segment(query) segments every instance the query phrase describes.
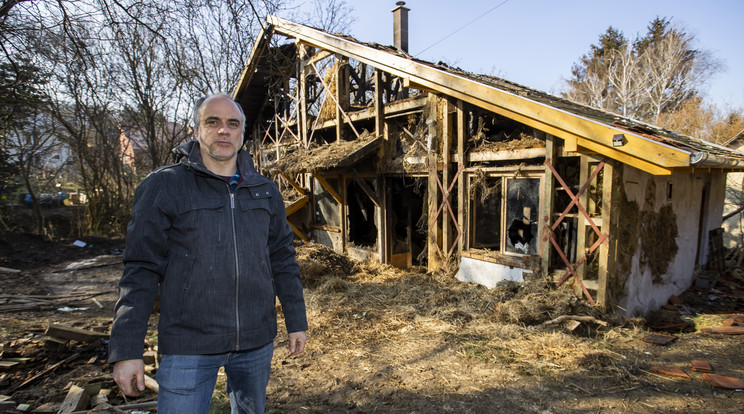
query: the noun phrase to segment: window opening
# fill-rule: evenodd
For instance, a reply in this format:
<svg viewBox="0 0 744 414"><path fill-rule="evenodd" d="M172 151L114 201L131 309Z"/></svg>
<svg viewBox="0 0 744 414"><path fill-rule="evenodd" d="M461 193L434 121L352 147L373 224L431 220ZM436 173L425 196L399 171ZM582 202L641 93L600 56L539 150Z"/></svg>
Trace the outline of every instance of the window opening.
<svg viewBox="0 0 744 414"><path fill-rule="evenodd" d="M537 225L539 202L540 179L532 178L518 178L514 179L507 179L506 206L506 222L508 226L508 242L505 248L507 252L531 255L537 255Z"/></svg>
<svg viewBox="0 0 744 414"><path fill-rule="evenodd" d="M540 178L523 178L488 176L481 172L474 175L471 182L471 194L470 248L482 248L505 253L524 255L536 255L538 240L538 223L540 192Z"/></svg>
<svg viewBox="0 0 744 414"><path fill-rule="evenodd" d="M377 238L377 227L375 223L375 205L361 188L357 184L355 180L347 180L347 201L349 230L349 241L359 246L363 246L370 247L375 245ZM373 184L368 186L374 188Z"/></svg>

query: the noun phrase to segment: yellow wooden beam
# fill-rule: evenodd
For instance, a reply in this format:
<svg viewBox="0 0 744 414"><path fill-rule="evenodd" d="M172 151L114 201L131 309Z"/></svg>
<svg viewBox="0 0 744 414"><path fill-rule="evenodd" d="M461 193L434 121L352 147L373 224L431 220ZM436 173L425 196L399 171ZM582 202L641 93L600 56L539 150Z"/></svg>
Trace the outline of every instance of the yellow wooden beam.
<svg viewBox="0 0 744 414"><path fill-rule="evenodd" d="M564 151L569 152L577 152L578 150L577 144L577 140L574 136L570 136L565 139L564 140Z"/></svg>
<svg viewBox="0 0 744 414"><path fill-rule="evenodd" d="M307 204L309 200L308 196L305 195L300 198L296 200L286 207L286 214L287 216L291 216L293 214L298 211Z"/></svg>
<svg viewBox="0 0 744 414"><path fill-rule="evenodd" d="M284 172L279 173L283 179L290 185L300 194L303 195L307 193L307 190L303 188L300 186Z"/></svg>
<svg viewBox="0 0 744 414"><path fill-rule="evenodd" d="M607 147L600 145L588 140L579 139L577 142L579 146L586 148L597 153L619 161L654 175L671 175L672 171L669 169L661 167L648 161L615 151L613 151L612 147Z"/></svg>
<svg viewBox="0 0 744 414"><path fill-rule="evenodd" d="M364 180L355 168L352 168L351 170L353 178L357 184L370 199L374 203L377 208L382 208L381 203L375 193Z"/></svg>

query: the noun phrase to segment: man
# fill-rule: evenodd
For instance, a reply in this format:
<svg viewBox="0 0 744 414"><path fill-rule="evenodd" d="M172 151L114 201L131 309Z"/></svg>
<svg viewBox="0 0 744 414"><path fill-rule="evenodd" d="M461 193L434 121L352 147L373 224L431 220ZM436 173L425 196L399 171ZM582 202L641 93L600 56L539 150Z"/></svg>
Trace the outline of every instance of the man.
<svg viewBox="0 0 744 414"><path fill-rule="evenodd" d="M289 338L290 355L301 354L305 349L307 324L299 270L292 245L293 234L287 223L283 201L277 187L254 169L250 155L241 150L245 120L242 109L225 94L217 94L197 102L194 112L195 140L174 149L181 162L154 170L136 189L131 221L128 226L124 259L125 269L119 284L120 297L116 305L109 347L109 362L114 364L114 379L125 395L135 396L144 390L144 367L142 356L148 320L158 292L160 296L160 317L158 325L158 347L162 357L156 379L159 384L158 413L207 413L219 368L224 366L227 379L227 389L233 413L263 413L277 327L275 297L281 302Z"/></svg>

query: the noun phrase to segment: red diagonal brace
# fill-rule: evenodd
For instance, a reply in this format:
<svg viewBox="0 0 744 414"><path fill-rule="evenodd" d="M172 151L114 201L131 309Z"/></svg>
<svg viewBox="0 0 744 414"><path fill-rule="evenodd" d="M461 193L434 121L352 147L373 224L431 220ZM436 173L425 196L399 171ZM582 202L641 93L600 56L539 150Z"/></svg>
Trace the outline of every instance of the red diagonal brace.
<svg viewBox="0 0 744 414"><path fill-rule="evenodd" d="M461 236L462 232L455 216L451 205L449 201L449 197L450 193L464 169L464 165L461 163L446 192L445 191L441 181L439 178L438 174L435 174L438 186L443 196L443 200L438 209L434 218L430 221L429 230L436 224L436 221L445 205L447 206L448 211L457 230L458 234L454 241L452 246L445 257L449 258L453 252L455 247ZM436 247L440 254L443 254L437 243Z"/></svg>
<svg viewBox="0 0 744 414"><path fill-rule="evenodd" d="M596 304L576 272L576 268L586 260L586 256L584 256L572 265L555 239L554 231L563 220L575 204L584 217L597 235L599 239L590 247L589 252L592 253L607 239L608 235L601 232L593 221L591 217L579 201L579 199L602 169L606 163L604 160L600 162L587 180L575 196L557 171L551 164L549 159L545 159L545 163L562 186L572 200L552 226L548 226L550 221L549 217L546 217L546 233L554 247L567 267L567 272L555 285L560 286L567 278L572 276L592 306Z"/></svg>

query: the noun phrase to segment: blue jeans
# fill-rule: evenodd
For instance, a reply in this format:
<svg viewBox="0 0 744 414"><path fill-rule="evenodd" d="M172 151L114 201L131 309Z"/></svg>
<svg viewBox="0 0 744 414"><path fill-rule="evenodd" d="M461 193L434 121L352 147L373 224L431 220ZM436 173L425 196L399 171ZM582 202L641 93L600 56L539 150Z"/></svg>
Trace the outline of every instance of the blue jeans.
<svg viewBox="0 0 744 414"><path fill-rule="evenodd" d="M157 411L161 414L197 414L208 413L219 369L224 366L227 380L226 391L229 396L232 414L264 414L266 399L266 389L269 380L271 360L273 355L273 342L262 347L245 351L211 355L163 355L156 377L159 386Z"/></svg>

